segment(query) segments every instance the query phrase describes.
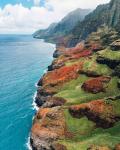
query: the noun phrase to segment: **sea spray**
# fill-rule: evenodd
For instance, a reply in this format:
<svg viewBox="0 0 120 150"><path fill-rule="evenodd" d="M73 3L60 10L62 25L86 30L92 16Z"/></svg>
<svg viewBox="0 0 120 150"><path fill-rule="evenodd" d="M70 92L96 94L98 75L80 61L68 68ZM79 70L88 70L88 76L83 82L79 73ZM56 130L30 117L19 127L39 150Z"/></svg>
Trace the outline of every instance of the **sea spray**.
<svg viewBox="0 0 120 150"><path fill-rule="evenodd" d="M38 111L39 107L37 105L35 101L36 101L37 92L35 92L33 97L33 101L32 106L33 110L34 110Z"/></svg>
<svg viewBox="0 0 120 150"><path fill-rule="evenodd" d="M32 150L32 148L30 142L30 136L29 134L28 140L26 144L26 146L28 150Z"/></svg>

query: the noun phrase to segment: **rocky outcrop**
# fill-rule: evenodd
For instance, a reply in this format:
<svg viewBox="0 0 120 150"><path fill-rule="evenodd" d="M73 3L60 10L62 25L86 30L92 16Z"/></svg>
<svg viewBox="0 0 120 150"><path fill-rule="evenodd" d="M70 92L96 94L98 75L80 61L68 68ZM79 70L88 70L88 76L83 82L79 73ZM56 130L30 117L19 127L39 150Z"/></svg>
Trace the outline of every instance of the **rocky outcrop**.
<svg viewBox="0 0 120 150"><path fill-rule="evenodd" d="M94 145L90 146L87 150L111 150L109 147L105 146L99 146Z"/></svg>
<svg viewBox="0 0 120 150"><path fill-rule="evenodd" d="M55 69L54 71L48 72L47 75L46 73L42 79L42 84L43 86L50 85L52 86L50 87L53 87L59 84L62 84L73 79L77 78L78 76L78 72L80 65L75 65L77 64L70 66L65 66L59 69Z"/></svg>
<svg viewBox="0 0 120 150"><path fill-rule="evenodd" d="M46 102L41 106L44 108L49 108L59 106L61 106L65 104L66 100L62 98L58 97L48 97Z"/></svg>
<svg viewBox="0 0 120 150"><path fill-rule="evenodd" d="M114 51L120 50L120 39L119 39L115 41L111 44L110 45L112 50L116 50Z"/></svg>
<svg viewBox="0 0 120 150"><path fill-rule="evenodd" d="M78 23L73 29L70 33L70 35L72 31L72 35L68 42L69 44L69 46L73 46L80 41L87 38L89 34L93 33L91 32L96 32L98 28L102 25L105 25L103 24L110 26L108 27L113 27L117 29L119 31L120 27L119 29L120 19L119 20L120 12L119 13L120 6L120 1L118 0L111 0L110 3L101 5L98 6L94 11L87 15L83 21ZM105 39L106 43L107 43L107 36ZM114 38L116 38L115 36Z"/></svg>
<svg viewBox="0 0 120 150"><path fill-rule="evenodd" d="M117 66L116 67L114 70L113 75L120 77L120 64Z"/></svg>
<svg viewBox="0 0 120 150"><path fill-rule="evenodd" d="M108 46L108 48L97 53L97 62L99 63L108 65L109 67L113 69L118 65L120 64L120 52L119 51L115 51L111 50Z"/></svg>
<svg viewBox="0 0 120 150"><path fill-rule="evenodd" d="M58 143L55 143L53 146L54 149L57 150L67 150L66 146L63 145Z"/></svg>
<svg viewBox="0 0 120 150"><path fill-rule="evenodd" d="M120 150L120 144L118 144L115 146L115 150Z"/></svg>
<svg viewBox="0 0 120 150"><path fill-rule="evenodd" d="M56 107L52 108L44 108L39 110L35 118L34 117L34 121L31 133L31 144L33 148L33 149L38 150L44 150L42 149L49 150L53 150L53 142L59 139L65 135L65 131L66 127L65 124L65 120L62 109L59 107Z"/></svg>
<svg viewBox="0 0 120 150"><path fill-rule="evenodd" d="M111 149L119 150L119 132L120 124L119 126L120 116L120 99L119 92L120 88L119 77L119 64L120 59L119 50L113 50L114 40L116 43L116 32L109 28L104 26L95 33L92 33L87 39L87 40L79 43L74 47L70 48L66 48L62 45L61 47L56 47L55 58L52 63L48 68L48 72L44 74L42 78L39 80L38 85L37 94L35 100L39 108L38 112L37 112L33 121L33 125L31 130L30 141L33 150L69 150L73 149L77 150L78 148L81 150L113 150ZM107 40L107 44L103 43Z"/></svg>
<svg viewBox="0 0 120 150"><path fill-rule="evenodd" d="M114 69L116 66L120 64L120 60L115 60L117 59L111 60L109 58L101 57L103 56L98 56L97 61L99 63L103 64L107 64L110 68Z"/></svg>
<svg viewBox="0 0 120 150"><path fill-rule="evenodd" d="M104 100L94 100L96 101L92 101L88 103L72 106L70 106L69 110L71 115L74 117L79 118L81 118L83 116L87 116L88 118L89 119L95 122L97 126L101 127L106 128L112 127L116 122L120 120L120 116L119 118L115 113L114 115L114 109L112 105L110 104L106 104Z"/></svg>
<svg viewBox="0 0 120 150"><path fill-rule="evenodd" d="M98 78L94 78L89 80L84 83L83 83L82 87L85 91L90 92L95 94L101 92L105 92L105 91L107 87L107 83L110 81L111 77L96 77Z"/></svg>

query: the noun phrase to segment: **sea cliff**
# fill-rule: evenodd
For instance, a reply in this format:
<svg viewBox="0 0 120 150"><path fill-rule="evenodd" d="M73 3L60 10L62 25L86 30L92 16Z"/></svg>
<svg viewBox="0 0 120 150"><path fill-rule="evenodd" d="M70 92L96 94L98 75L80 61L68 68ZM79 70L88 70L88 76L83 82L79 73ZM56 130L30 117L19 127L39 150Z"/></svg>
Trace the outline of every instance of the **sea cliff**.
<svg viewBox="0 0 120 150"><path fill-rule="evenodd" d="M50 66L48 66L48 70L38 82L37 97L36 95L35 101L39 109L36 114L34 118L33 125L31 131L30 140L31 146L33 150L120 150L120 82L120 40L119 33L113 29L106 26L101 26L97 32L93 32L86 40L79 43L74 47L68 48L58 45L53 55L55 58Z"/></svg>

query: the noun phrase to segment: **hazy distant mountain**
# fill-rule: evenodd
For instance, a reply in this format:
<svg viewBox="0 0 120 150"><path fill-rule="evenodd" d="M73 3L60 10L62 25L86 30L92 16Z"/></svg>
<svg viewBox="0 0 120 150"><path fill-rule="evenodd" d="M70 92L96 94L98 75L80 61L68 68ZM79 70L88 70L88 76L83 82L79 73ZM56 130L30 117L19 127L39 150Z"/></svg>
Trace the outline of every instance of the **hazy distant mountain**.
<svg viewBox="0 0 120 150"><path fill-rule="evenodd" d="M58 24L56 23L52 23L47 29L41 30L36 31L33 35L35 38L42 38L52 34L56 25Z"/></svg>
<svg viewBox="0 0 120 150"><path fill-rule="evenodd" d="M77 23L82 21L88 13L90 13L91 10L89 9L81 9L79 8L71 12L66 16L58 23L54 23L50 25L47 29L43 30L39 30L34 33L33 36L36 38L46 38L44 39L55 38L56 36L59 37L57 36L62 36L69 32L74 28Z"/></svg>

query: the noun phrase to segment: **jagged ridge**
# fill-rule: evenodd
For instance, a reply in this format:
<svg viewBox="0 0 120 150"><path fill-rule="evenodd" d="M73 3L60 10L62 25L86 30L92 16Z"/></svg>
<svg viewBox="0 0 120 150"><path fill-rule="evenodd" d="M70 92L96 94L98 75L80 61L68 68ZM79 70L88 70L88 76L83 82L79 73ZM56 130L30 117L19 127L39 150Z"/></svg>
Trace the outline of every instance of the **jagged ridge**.
<svg viewBox="0 0 120 150"><path fill-rule="evenodd" d="M65 35L71 31L69 30L72 30L77 23L82 21L87 14L92 10L89 9L81 9L79 8L71 12L60 21L61 22L51 24L47 29L43 30L39 30L32 35L36 38L43 38L52 42L53 41L55 41L60 38L60 37Z"/></svg>

